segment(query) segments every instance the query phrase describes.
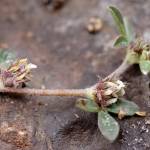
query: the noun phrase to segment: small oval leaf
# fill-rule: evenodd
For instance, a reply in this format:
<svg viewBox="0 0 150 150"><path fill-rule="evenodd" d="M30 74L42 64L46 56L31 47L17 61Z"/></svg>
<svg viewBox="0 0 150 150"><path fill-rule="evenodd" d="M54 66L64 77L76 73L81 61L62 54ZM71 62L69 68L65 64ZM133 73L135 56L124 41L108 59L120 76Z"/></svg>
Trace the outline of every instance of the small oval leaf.
<svg viewBox="0 0 150 150"><path fill-rule="evenodd" d="M116 103L113 104L108 107L107 106L107 111L117 114L121 113L120 112L120 111L124 112L124 115L127 116L131 116L135 114L135 113L139 111L139 107L133 102L123 99L119 99Z"/></svg>
<svg viewBox="0 0 150 150"><path fill-rule="evenodd" d="M116 8L112 6L109 6L109 11L110 11L115 22L119 32L121 35L126 36L124 24L123 18L119 10Z"/></svg>
<svg viewBox="0 0 150 150"><path fill-rule="evenodd" d="M98 114L98 126L103 136L107 139L112 142L118 137L119 131L120 130L118 122L111 116L106 112L104 111L99 111Z"/></svg>
<svg viewBox="0 0 150 150"><path fill-rule="evenodd" d="M90 112L99 112L100 108L93 100L89 99L78 99L76 102L76 107L77 107L85 111Z"/></svg>
<svg viewBox="0 0 150 150"><path fill-rule="evenodd" d="M135 33L134 33L132 28L130 24L129 23L128 19L124 17L123 19L126 33L126 38L129 44L131 42L135 39Z"/></svg>
<svg viewBox="0 0 150 150"><path fill-rule="evenodd" d="M140 60L139 64L141 72L145 75L147 75L150 71L150 61L148 60Z"/></svg>

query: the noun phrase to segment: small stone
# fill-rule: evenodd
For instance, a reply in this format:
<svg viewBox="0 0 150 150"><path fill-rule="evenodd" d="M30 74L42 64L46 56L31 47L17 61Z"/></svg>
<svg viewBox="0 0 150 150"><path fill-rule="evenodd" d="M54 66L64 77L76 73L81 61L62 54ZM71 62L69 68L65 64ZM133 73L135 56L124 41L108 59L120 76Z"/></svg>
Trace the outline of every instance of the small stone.
<svg viewBox="0 0 150 150"><path fill-rule="evenodd" d="M19 131L18 134L22 136L26 135L26 132L22 131Z"/></svg>
<svg viewBox="0 0 150 150"><path fill-rule="evenodd" d="M89 20L89 24L87 25L87 29L89 33L95 33L99 32L102 28L103 24L101 19L96 17L94 18L94 17Z"/></svg>
<svg viewBox="0 0 150 150"><path fill-rule="evenodd" d="M136 128L136 125L134 124L132 124L131 127Z"/></svg>
<svg viewBox="0 0 150 150"><path fill-rule="evenodd" d="M80 118L78 114L74 114L77 119Z"/></svg>
<svg viewBox="0 0 150 150"><path fill-rule="evenodd" d="M145 120L145 124L148 125L150 125L150 120Z"/></svg>
<svg viewBox="0 0 150 150"><path fill-rule="evenodd" d="M10 101L11 104L14 104L14 101Z"/></svg>

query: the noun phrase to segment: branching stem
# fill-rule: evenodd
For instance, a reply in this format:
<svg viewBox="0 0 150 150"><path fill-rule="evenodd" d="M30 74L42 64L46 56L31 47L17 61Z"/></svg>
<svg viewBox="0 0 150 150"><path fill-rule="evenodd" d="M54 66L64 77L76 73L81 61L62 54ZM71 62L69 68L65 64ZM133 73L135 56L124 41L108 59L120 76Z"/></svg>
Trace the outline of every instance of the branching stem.
<svg viewBox="0 0 150 150"><path fill-rule="evenodd" d="M124 60L120 66L113 72L104 79L105 80L111 78L109 79L113 78L113 77L118 79L119 78L131 67L131 63L130 65L129 62L127 60L127 55Z"/></svg>
<svg viewBox="0 0 150 150"><path fill-rule="evenodd" d="M91 89L90 88L80 89L38 89L22 88L2 88L1 90L0 88L0 93L4 93L7 94L5 93L14 94L24 95L43 96L72 96L83 97L87 97L87 89ZM106 80L106 79L114 77L114 78L118 78L128 70L131 65L131 64L128 63L126 58L125 58L121 65L112 73L105 78L104 80ZM97 84L96 84L90 87L94 89L95 89L95 88Z"/></svg>

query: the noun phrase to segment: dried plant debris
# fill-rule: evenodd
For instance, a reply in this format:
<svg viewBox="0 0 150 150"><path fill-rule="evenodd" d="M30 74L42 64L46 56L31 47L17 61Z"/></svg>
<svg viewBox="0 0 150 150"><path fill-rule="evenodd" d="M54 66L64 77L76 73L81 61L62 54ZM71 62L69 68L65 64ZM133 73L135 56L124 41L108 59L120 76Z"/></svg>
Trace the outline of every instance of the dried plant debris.
<svg viewBox="0 0 150 150"><path fill-rule="evenodd" d="M90 18L89 22L86 28L88 29L86 30L90 33L98 33L100 30L101 32L101 30L103 26L102 20L100 18L96 17L91 17L93 18Z"/></svg>

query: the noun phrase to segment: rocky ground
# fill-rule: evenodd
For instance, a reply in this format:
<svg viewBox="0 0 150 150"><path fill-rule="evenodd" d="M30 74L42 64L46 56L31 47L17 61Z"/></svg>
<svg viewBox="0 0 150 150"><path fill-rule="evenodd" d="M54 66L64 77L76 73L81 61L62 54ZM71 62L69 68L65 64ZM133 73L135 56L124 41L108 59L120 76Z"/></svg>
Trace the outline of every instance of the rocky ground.
<svg viewBox="0 0 150 150"><path fill-rule="evenodd" d="M87 87L93 84L98 80L97 75L104 77L113 71L121 62L124 56L124 49L113 49L113 40L117 34L111 17L106 8L112 4L120 8L123 14L127 16L131 21L138 34L142 36L147 40L150 40L150 23L149 19L150 13L150 1L132 0L65 0L60 6L54 2L59 0L48 1L46 0L0 0L0 48L7 48L11 51L15 52L19 57L27 57L33 63L37 64L38 68L34 73L33 81L27 86L39 88L82 88ZM137 66L135 66L132 71L125 74L124 79L130 83L127 89L126 98L134 101L144 110L148 112L147 117L143 118L137 117L127 118L119 122L121 127L120 137L114 143L110 143L103 138L97 127L95 114L86 113L74 107L75 98L44 97L14 96L1 96L0 101L0 150L78 150L150 150L150 122L149 111L150 105L149 78L140 74ZM94 16L99 16L103 23L101 31L97 34L89 34L85 28L89 19Z"/></svg>

